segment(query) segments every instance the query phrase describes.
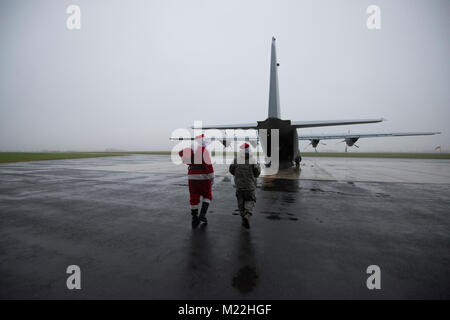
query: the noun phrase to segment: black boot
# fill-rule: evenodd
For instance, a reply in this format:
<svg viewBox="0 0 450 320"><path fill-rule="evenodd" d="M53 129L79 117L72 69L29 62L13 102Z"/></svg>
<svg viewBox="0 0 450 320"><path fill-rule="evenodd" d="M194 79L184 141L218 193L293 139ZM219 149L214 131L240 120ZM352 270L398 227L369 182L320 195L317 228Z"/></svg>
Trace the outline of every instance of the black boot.
<svg viewBox="0 0 450 320"><path fill-rule="evenodd" d="M242 224L245 228L250 229L250 220L251 212L247 211L246 210L242 216L241 214L242 218Z"/></svg>
<svg viewBox="0 0 450 320"><path fill-rule="evenodd" d="M207 222L206 214L209 206L209 203L207 202L203 202L202 205L199 217L199 220L204 223L208 223Z"/></svg>
<svg viewBox="0 0 450 320"><path fill-rule="evenodd" d="M195 228L199 225L200 222L198 216L198 209L191 209L192 221L192 227Z"/></svg>

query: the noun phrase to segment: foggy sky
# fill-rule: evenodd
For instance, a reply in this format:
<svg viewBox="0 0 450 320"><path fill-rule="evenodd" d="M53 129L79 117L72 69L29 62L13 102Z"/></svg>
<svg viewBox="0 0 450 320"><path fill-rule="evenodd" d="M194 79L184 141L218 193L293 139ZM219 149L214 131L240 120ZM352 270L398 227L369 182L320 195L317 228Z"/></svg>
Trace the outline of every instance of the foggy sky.
<svg viewBox="0 0 450 320"><path fill-rule="evenodd" d="M411 131L443 131L440 136L364 139L359 142L360 151L432 151L437 144L446 152L450 147L448 124L450 118L449 65L450 2L433 0L280 1L148 0L113 1L109 0L34 1L1 0L0 5L0 151L75 150L91 151L112 148L130 150L170 150L173 144L167 140L174 129L192 126L195 120L202 120L204 124L224 124L253 122L267 118L269 83L269 69L271 36L277 37L281 110L281 118L300 121L383 117L389 120L379 124L319 128L298 130L299 134L324 133ZM71 3L81 7L81 30L69 31L66 27L66 9ZM381 30L371 31L366 28L366 9L371 3L381 7ZM344 150L344 145L332 140L318 150Z"/></svg>

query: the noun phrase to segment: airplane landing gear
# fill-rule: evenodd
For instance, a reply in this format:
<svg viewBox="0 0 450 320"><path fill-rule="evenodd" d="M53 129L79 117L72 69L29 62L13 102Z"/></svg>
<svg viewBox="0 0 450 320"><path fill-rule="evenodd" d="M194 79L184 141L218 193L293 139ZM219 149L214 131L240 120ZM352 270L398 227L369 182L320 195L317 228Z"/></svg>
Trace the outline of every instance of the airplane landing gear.
<svg viewBox="0 0 450 320"><path fill-rule="evenodd" d="M297 155L297 156L294 161L295 161L295 164L297 168L300 166L301 159L302 159L300 155Z"/></svg>

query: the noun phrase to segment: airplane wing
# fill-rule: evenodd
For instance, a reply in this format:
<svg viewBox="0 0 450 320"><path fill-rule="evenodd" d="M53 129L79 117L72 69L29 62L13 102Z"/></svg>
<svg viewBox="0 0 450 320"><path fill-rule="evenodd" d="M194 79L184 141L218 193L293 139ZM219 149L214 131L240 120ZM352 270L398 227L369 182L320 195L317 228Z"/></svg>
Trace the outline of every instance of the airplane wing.
<svg viewBox="0 0 450 320"><path fill-rule="evenodd" d="M327 134L305 135L299 135L299 140L321 140L342 139L357 139L361 138L382 137L389 137L408 136L412 136L433 135L440 134L440 132L401 132L397 133L381 133L359 134L350 133L346 134Z"/></svg>
<svg viewBox="0 0 450 320"><path fill-rule="evenodd" d="M218 137L205 137L204 139L207 143L211 143L212 142L217 141L221 143L226 147L230 146L232 142L246 142L250 143L253 147L256 147L259 142L259 138L257 137L222 137L224 138ZM171 137L170 140L175 141L181 141L185 140L190 141L195 141L195 137Z"/></svg>
<svg viewBox="0 0 450 320"><path fill-rule="evenodd" d="M376 118L378 119L365 119L343 120L332 120L310 121L292 121L291 124L293 127L298 128L319 127L326 126L328 126L347 125L360 124L375 123L384 121L386 119L380 118Z"/></svg>

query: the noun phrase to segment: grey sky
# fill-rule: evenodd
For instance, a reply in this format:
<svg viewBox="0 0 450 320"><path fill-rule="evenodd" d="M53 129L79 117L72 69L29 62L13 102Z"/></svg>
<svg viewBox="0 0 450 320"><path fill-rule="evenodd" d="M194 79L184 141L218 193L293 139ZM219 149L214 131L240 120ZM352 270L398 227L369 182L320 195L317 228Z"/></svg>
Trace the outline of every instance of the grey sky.
<svg viewBox="0 0 450 320"><path fill-rule="evenodd" d="M450 48L450 2L433 0L276 1L152 0L113 1L109 0L32 1L1 0L0 8L0 150L101 150L108 148L135 150L168 150L174 145L167 140L174 129L192 125L195 120L201 120L206 124L253 122L267 118L270 48L272 34L277 37L281 109L282 119L309 120L384 117L389 121L380 124L310 129L298 132L314 133L412 131L443 131L441 136L367 139L360 141L360 151L431 151L438 144L447 152L450 147L450 136L447 129L450 116L449 66ZM371 3L381 7L381 31L371 31L366 28L366 9ZM71 3L81 7L81 30L71 31L66 29L66 9ZM329 141L322 149L343 150L344 145Z"/></svg>

